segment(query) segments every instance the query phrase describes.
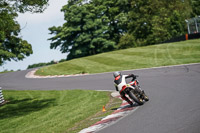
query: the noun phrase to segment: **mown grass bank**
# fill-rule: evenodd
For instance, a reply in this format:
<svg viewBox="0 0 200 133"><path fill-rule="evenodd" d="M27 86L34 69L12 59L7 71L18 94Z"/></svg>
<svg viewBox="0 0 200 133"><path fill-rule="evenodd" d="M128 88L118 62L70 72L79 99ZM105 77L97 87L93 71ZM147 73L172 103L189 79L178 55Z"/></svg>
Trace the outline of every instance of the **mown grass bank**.
<svg viewBox="0 0 200 133"><path fill-rule="evenodd" d="M97 73L113 71L126 70L130 69L147 68L153 67L173 65L193 63L199 63L200 61L200 39L196 39L198 40L192 40L180 42L155 45L148 46L144 47L133 48L105 53L100 54L92 56L85 57L68 61L54 65L48 66L40 69L35 73L38 75L66 75L70 74L89 73Z"/></svg>
<svg viewBox="0 0 200 133"><path fill-rule="evenodd" d="M0 106L0 132L3 133L60 133L67 132L71 133L80 131L82 128L87 127L95 123L98 119L91 120L92 116L99 117L99 115L105 115L105 113L102 114L102 107L108 103L110 99L110 92L102 92L82 90L74 90L52 91L17 91L5 90L3 91L5 99L9 101L6 105ZM77 126L78 123L85 123L78 126Z"/></svg>

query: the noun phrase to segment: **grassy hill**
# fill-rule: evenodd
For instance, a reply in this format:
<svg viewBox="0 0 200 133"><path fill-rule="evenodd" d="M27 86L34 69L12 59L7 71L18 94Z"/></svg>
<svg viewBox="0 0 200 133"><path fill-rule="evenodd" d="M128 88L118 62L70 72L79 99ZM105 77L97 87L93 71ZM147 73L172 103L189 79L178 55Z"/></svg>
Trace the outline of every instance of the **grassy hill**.
<svg viewBox="0 0 200 133"><path fill-rule="evenodd" d="M200 39L196 39L198 40L192 40L173 43L169 43L142 47L125 49L123 50L114 51L86 57L75 59L54 65L48 66L40 69L35 73L38 75L65 75L69 74L92 73L99 73L103 72L116 71L132 69L145 68L173 65L182 64L195 63L199 63L200 61Z"/></svg>

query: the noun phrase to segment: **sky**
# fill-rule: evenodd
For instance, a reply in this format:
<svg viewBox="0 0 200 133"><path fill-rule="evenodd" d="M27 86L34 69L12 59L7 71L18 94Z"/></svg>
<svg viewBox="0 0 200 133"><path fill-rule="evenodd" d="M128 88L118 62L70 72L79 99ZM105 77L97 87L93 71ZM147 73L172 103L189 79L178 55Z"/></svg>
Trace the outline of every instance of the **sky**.
<svg viewBox="0 0 200 133"><path fill-rule="evenodd" d="M27 69L28 65L31 65L37 63L45 62L49 62L53 60L57 61L61 59L65 59L67 55L67 53L63 54L58 50L60 49L50 49L50 45L51 41L47 39L53 36L49 34L50 32L47 28L54 26L60 26L65 22L64 19L64 13L60 11L62 7L63 6L67 4L67 0L49 0L49 5L46 10L42 13L33 13L35 14L30 13L20 14L19 15L16 19L20 25L22 30L21 29L21 33L22 39L26 40L32 45L33 53L28 57L27 57L22 61L14 62L16 61L7 62L2 66L0 67L0 71L9 70L15 70L13 71L20 70L18 69L23 70Z"/></svg>

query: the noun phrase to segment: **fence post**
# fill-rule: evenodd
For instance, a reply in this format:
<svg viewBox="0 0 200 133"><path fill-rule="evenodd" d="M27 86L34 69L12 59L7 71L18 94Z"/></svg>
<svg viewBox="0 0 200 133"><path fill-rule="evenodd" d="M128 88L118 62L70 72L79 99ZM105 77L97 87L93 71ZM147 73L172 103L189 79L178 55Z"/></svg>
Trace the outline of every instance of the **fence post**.
<svg viewBox="0 0 200 133"><path fill-rule="evenodd" d="M3 95L2 88L0 86L0 105L4 103L5 101Z"/></svg>

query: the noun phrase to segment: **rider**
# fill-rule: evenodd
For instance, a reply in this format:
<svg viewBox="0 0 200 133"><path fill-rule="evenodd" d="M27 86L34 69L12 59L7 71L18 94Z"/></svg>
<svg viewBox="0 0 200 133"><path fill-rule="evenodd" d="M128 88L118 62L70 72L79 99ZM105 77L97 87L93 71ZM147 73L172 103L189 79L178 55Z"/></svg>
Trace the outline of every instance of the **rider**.
<svg viewBox="0 0 200 133"><path fill-rule="evenodd" d="M114 84L115 85L117 92L118 90L120 94L122 99L127 101L132 107L133 103L133 102L129 100L130 99L125 96L125 92L123 91L126 87L126 83L127 84L125 79L127 78L131 78L132 77L133 78L132 81L136 79L136 76L133 74L127 75L123 75L119 72L115 72L113 73L114 79L115 77Z"/></svg>

